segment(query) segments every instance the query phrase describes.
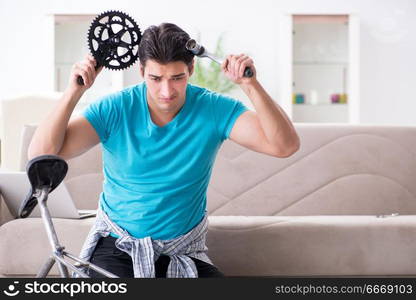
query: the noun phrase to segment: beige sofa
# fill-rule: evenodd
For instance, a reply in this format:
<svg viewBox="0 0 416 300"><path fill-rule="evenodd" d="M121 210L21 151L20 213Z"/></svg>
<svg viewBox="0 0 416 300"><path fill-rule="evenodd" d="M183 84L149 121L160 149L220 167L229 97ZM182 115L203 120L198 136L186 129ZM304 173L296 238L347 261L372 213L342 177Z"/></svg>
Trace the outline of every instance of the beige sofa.
<svg viewBox="0 0 416 300"><path fill-rule="evenodd" d="M329 125L296 124L301 140L301 149L294 155L285 159L279 159L252 152L228 141L222 147L217 158L208 192L209 228L208 239L209 255L217 266L228 276L416 276L416 127ZM37 218L13 220L3 212L3 221L10 220L0 227L0 275L5 276L34 276L50 251L41 221ZM82 156L69 161L70 170L65 180L76 203L81 208L95 208L101 187L101 150L97 147ZM55 219L55 225L61 241L69 251L77 253L94 219L79 220ZM23 135L22 149L26 149L34 128L27 126ZM25 163L25 157L22 153L22 168ZM58 275L56 267L52 273Z"/></svg>

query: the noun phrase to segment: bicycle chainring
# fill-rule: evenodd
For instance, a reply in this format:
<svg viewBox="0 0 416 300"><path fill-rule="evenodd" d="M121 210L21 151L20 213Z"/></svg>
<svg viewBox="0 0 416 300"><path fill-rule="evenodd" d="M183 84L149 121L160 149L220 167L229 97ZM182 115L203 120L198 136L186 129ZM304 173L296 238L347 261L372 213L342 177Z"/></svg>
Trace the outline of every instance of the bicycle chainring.
<svg viewBox="0 0 416 300"><path fill-rule="evenodd" d="M134 19L122 12L118 11L107 11L97 16L92 22L88 32L88 46L92 55L93 55L98 64L112 70L122 70L127 68L134 64L138 57L139 44L141 39L141 34L140 29Z"/></svg>

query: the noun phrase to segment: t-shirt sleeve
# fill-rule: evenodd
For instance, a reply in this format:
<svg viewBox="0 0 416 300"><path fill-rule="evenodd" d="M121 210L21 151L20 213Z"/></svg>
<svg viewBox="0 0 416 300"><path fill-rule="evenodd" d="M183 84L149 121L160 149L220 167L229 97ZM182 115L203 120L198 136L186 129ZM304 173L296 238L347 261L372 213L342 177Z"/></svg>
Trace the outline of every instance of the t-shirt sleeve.
<svg viewBox="0 0 416 300"><path fill-rule="evenodd" d="M212 102L213 106L214 120L215 120L218 133L221 140L228 139L231 131L238 117L244 112L249 109L240 101L234 99L230 97L215 93L212 94L213 100Z"/></svg>
<svg viewBox="0 0 416 300"><path fill-rule="evenodd" d="M96 131L102 143L105 143L111 135L115 133L119 127L121 110L120 106L122 102L120 98L122 96L119 94L113 94L102 98L92 103L86 107L82 114L90 123Z"/></svg>

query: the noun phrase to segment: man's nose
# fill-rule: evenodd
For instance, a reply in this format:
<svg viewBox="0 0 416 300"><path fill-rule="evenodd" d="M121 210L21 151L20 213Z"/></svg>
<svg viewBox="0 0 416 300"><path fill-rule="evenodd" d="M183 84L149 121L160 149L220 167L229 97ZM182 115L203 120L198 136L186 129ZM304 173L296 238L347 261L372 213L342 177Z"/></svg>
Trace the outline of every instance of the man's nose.
<svg viewBox="0 0 416 300"><path fill-rule="evenodd" d="M162 97L169 98L173 93L173 89L172 84L168 81L170 80L166 80L161 82L161 88L160 92Z"/></svg>

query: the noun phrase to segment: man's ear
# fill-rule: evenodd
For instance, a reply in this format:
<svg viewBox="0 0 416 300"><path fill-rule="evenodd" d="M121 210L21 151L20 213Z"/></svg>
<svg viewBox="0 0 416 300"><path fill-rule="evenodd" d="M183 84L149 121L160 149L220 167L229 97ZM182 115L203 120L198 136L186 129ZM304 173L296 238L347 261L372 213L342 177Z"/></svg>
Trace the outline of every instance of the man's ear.
<svg viewBox="0 0 416 300"><path fill-rule="evenodd" d="M144 77L144 67L141 63L140 66L140 73L142 77L143 79Z"/></svg>
<svg viewBox="0 0 416 300"><path fill-rule="evenodd" d="M192 62L189 67L189 76L191 76L192 75L194 71L194 67L195 59L193 59Z"/></svg>

